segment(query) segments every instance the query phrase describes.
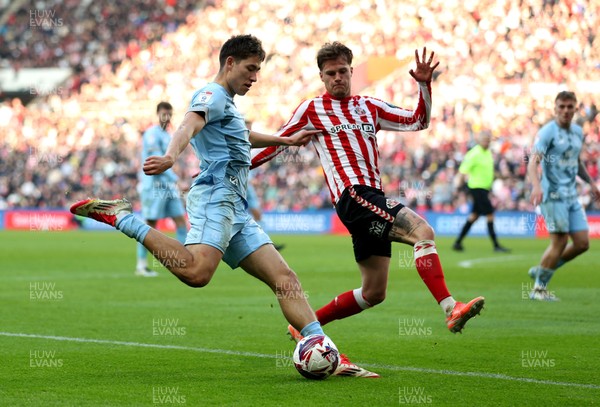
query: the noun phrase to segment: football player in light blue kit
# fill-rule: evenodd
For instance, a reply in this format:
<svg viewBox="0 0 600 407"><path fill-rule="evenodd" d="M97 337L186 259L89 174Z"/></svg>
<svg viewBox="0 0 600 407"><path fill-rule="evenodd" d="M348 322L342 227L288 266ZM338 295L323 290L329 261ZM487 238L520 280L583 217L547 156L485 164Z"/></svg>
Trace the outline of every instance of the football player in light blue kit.
<svg viewBox="0 0 600 407"><path fill-rule="evenodd" d="M283 313L291 325L300 330L304 336L324 333L307 300L297 277L273 246L269 238L248 213L246 198L247 177L250 165L250 148L277 145L306 145L317 131L302 130L290 137L282 138L247 130L244 121L232 100L235 95L244 96L256 81L265 53L259 40L251 35L233 36L222 45L219 58L220 69L214 81L195 93L188 112L173 136L166 153L161 156L151 156L145 162L143 168L146 175L161 174L170 168L187 145L191 143L200 161L201 172L190 189L187 200L187 212L191 226L184 245L147 225L132 214L131 204L125 199L112 200L88 199L71 205L72 213L112 225L126 235L139 241L180 280L191 287L204 287L209 283L221 259L233 268L240 267L248 273L266 283L276 295Z"/></svg>
<svg viewBox="0 0 600 407"><path fill-rule="evenodd" d="M527 170L532 186L531 200L534 205L539 205L550 235L550 244L542 256L540 264L531 268L528 275L536 280L530 298L534 300L551 301L558 299L546 289L555 271L564 264L588 250L589 246L588 224L584 210L578 199L576 187L576 175L591 185L591 193L596 200L600 198L600 193L580 159L580 155L584 141L583 129L572 121L576 108L577 100L574 92L562 91L555 98L555 119L545 125L540 129L534 142ZM540 181L537 168L541 162L542 177Z"/></svg>
<svg viewBox="0 0 600 407"><path fill-rule="evenodd" d="M150 176L140 171L142 215L150 227L155 228L159 219L172 218L176 226L176 237L181 243L185 242L187 231L187 224L184 216L185 211L177 185L178 177L171 168L161 174ZM162 155L166 152L171 139L167 129L173 113L173 107L167 102L160 102L157 106L157 113L160 124L151 127L143 133L142 163L150 156ZM144 277L154 277L158 275L156 271L149 269L147 265L147 257L148 251L141 243L137 243L137 262L135 274Z"/></svg>

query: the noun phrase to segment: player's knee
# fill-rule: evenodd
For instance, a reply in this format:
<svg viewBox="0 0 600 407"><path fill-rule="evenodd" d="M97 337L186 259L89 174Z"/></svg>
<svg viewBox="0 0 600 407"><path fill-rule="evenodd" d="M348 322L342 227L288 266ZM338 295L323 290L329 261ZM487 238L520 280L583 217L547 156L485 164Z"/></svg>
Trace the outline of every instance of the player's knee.
<svg viewBox="0 0 600 407"><path fill-rule="evenodd" d="M186 276L183 280L188 286L195 288L200 288L204 287L209 284L212 278L214 271L208 269L204 267L201 267L193 270L190 274Z"/></svg>
<svg viewBox="0 0 600 407"><path fill-rule="evenodd" d="M192 275L194 276L186 277L184 281L188 286L195 288L201 288L206 286L210 282L210 278L205 277L207 276L199 275Z"/></svg>
<svg viewBox="0 0 600 407"><path fill-rule="evenodd" d="M580 241L576 243L576 248L579 254L583 253L589 250L589 241L587 240L583 240L585 241Z"/></svg>
<svg viewBox="0 0 600 407"><path fill-rule="evenodd" d="M435 238L435 233L433 229L429 224L425 222L419 226L415 232L415 234L417 241L426 240L434 240Z"/></svg>

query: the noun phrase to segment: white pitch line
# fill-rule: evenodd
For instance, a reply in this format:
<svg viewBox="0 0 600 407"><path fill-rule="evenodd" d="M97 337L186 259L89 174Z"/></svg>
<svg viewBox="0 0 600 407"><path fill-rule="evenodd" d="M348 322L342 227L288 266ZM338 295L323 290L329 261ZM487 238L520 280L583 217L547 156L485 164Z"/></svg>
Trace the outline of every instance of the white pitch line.
<svg viewBox="0 0 600 407"><path fill-rule="evenodd" d="M509 375L480 372L464 372L448 370L429 369L425 368L372 364L365 363L360 365L362 366L377 369L377 368L382 369L398 371L410 371L415 372L437 374L455 376L461 376L485 378L496 379L528 383L558 386L563 386L594 389L600 389L600 385L590 384L584 384L568 382L560 382L548 380L543 380L530 378L507 376Z"/></svg>
<svg viewBox="0 0 600 407"><path fill-rule="evenodd" d="M510 255L508 256L499 256L482 258L478 258L460 261L458 265L463 268L471 268L477 264L494 264L495 261L506 262L510 262L514 260L519 260L529 258L532 256L522 255Z"/></svg>
<svg viewBox="0 0 600 407"><path fill-rule="evenodd" d="M263 358L273 358L273 355L269 355L251 352L235 351L228 350L193 347L174 345L168 345L141 343L136 342L118 341L98 339L80 338L58 336L42 335L20 333L0 332L0 336L40 339L46 339L60 341L103 344L151 348L182 350L193 351L203 353L209 353L224 354L240 356L245 356Z"/></svg>
<svg viewBox="0 0 600 407"><path fill-rule="evenodd" d="M0 281L21 281L30 282L55 281L68 280L68 281L79 280L114 279L139 279L133 273L129 274L130 273L106 273L84 274L62 273L57 274L55 273L47 275L30 276L18 275L0 275Z"/></svg>
<svg viewBox="0 0 600 407"><path fill-rule="evenodd" d="M96 339L30 334L5 332L0 332L0 336L51 340L72 342L127 346L147 348L180 350L197 352L261 358L274 359L282 358L271 354L264 354L252 352L238 351L174 345L168 345L144 343ZM556 386L561 386L594 389L600 389L600 385L553 381L511 376L499 374L480 372L464 372L448 370L443 370L404 366L372 364L360 364L365 367L396 371L405 371L452 376L461 376L485 378L519 382Z"/></svg>

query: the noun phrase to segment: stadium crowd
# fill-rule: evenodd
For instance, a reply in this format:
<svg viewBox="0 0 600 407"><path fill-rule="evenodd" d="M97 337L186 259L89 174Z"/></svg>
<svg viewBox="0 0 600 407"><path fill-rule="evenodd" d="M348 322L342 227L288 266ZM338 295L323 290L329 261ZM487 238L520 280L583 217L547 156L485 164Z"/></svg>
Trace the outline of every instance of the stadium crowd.
<svg viewBox="0 0 600 407"><path fill-rule="evenodd" d="M498 210L530 210L525 172L528 151L539 126L551 118L554 96L559 86L576 91L581 101L577 119L588 136L584 159L592 178L598 180L600 125L596 104L600 88L600 39L595 30L600 22L600 4L592 0L420 1L411 2L327 0L277 3L269 1L217 0L203 3L195 13L189 11L194 2L137 1L132 3L88 2L35 1L36 8L53 10L65 23L43 30L21 25L17 14L0 31L0 52L18 68L32 66L71 66L76 73L63 90L24 106L17 99L4 101L0 106L0 209L23 207L66 207L72 201L89 196L124 196L135 202L141 132L150 125L157 101L168 100L175 106L174 124L180 120L195 89L215 77L220 44L234 33L251 33L261 38L268 53L259 81L246 96L235 101L259 131L274 131L284 123L301 100L323 92L315 61L316 51L325 40L341 40L355 51L355 67L373 55L392 55L403 61L424 45L435 51L442 68L433 85L433 106L431 128L417 136L378 134L385 192L418 209L466 210L465 195L452 189L452 180L462 158L479 132L490 132L498 176L493 187L494 203ZM314 151L294 148L257 170L254 179L265 210L294 210L332 207ZM404 66L386 78L354 92L375 96L410 109L415 102L416 86ZM198 162L188 153L178 165L185 184L189 184ZM582 197L588 209L597 209L583 186Z"/></svg>
<svg viewBox="0 0 600 407"><path fill-rule="evenodd" d="M136 0L123 3L118 3L106 0L92 1L66 0L29 0L22 3L10 16L0 32L0 68L11 67L16 70L23 68L48 67L72 68L74 74L70 82L70 86L64 89L65 94L76 92L92 77L100 76L109 70L113 72L124 59L135 57L139 52L161 38L166 33L174 31L194 9L197 2L190 0Z"/></svg>

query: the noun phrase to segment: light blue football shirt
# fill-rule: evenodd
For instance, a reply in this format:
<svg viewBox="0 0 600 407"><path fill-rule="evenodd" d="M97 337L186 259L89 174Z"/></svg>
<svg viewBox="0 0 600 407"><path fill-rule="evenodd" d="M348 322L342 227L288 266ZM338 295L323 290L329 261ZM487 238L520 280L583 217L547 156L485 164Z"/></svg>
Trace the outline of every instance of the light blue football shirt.
<svg viewBox="0 0 600 407"><path fill-rule="evenodd" d="M200 174L193 184L209 184L214 185L223 184L232 189L246 200L246 193L248 174L251 161L249 134L243 117L238 110L234 103L233 98L222 86L216 83L210 83L194 93L190 106L189 111L194 112L203 112L206 124L200 132L194 135L190 142L200 162Z"/></svg>
<svg viewBox="0 0 600 407"><path fill-rule="evenodd" d="M555 120L544 125L539 131L534 143L533 152L541 153L542 180L541 184L545 201L549 199L565 199L577 197L576 182L576 176L578 172L578 160L583 144L583 131L581 127L572 123L568 129L560 127Z"/></svg>
<svg viewBox="0 0 600 407"><path fill-rule="evenodd" d="M158 124L146 130L143 135L142 164L149 156L161 156L166 153L171 137L167 131L162 129ZM150 176L144 174L143 171L140 171L140 177L143 189L148 190L153 188L157 188L162 190L174 188L178 179L176 173L171 169L169 169L161 174Z"/></svg>

